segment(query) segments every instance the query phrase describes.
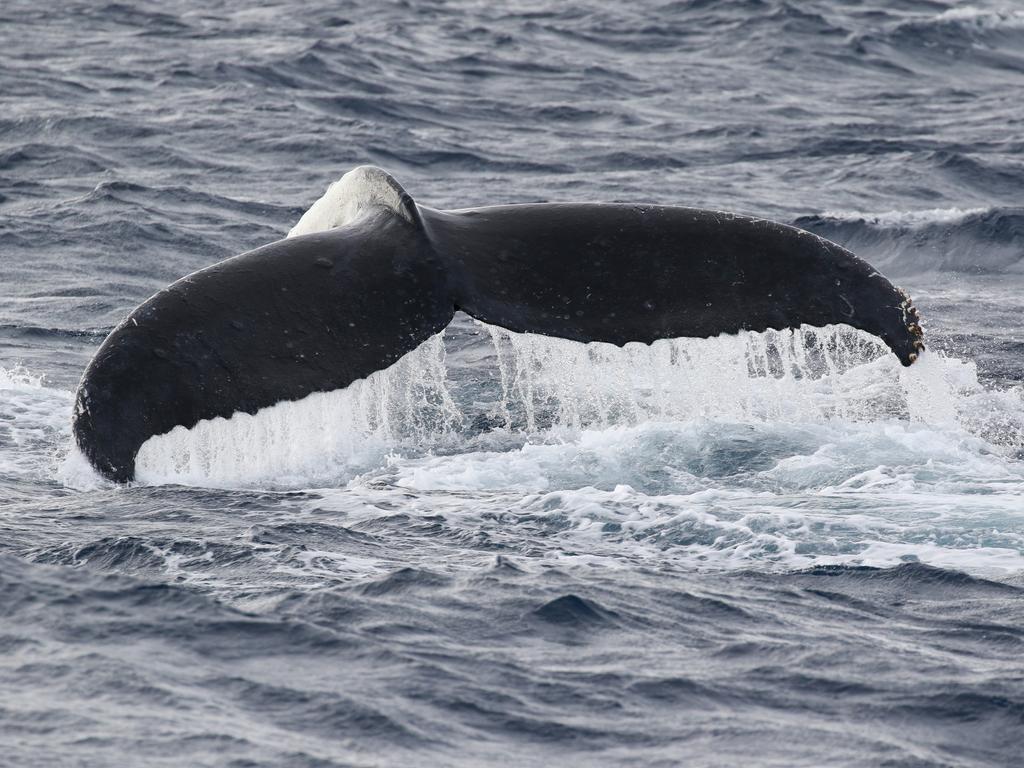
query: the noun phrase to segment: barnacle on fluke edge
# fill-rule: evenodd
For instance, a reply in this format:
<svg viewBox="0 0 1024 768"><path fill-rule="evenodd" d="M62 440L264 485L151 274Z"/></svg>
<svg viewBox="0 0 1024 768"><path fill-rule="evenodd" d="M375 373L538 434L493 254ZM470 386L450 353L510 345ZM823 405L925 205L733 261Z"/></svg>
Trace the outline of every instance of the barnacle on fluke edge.
<svg viewBox="0 0 1024 768"><path fill-rule="evenodd" d="M920 352L924 351L925 345L923 341L924 335L919 311L914 305L912 299L907 292L902 289L898 289L903 298L902 308L907 325L906 326L913 338L913 345L917 352L915 353L910 353L909 358L912 362L916 360Z"/></svg>

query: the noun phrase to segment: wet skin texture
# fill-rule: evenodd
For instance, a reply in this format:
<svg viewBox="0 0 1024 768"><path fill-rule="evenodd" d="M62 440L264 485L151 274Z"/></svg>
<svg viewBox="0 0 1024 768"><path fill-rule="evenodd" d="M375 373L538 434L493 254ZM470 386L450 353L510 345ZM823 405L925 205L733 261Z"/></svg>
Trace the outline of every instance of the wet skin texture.
<svg viewBox="0 0 1024 768"><path fill-rule="evenodd" d="M608 204L534 204L438 212L403 198L404 217L384 206L370 207L345 227L275 242L189 275L147 300L109 335L86 370L76 398L74 432L78 445L101 474L120 483L133 479L136 452L149 437L236 412L252 413L278 402L342 388L388 366L445 327L459 309L483 321L519 332L532 332L586 342L649 343L657 339L843 323L879 336L907 366L922 346L917 314L906 295L854 254L813 234L774 222L691 208Z"/></svg>

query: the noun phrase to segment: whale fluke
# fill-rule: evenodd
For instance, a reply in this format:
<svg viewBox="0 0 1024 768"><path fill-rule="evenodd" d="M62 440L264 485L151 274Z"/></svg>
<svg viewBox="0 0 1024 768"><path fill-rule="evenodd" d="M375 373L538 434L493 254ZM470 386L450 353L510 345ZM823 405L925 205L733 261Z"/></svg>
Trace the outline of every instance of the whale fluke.
<svg viewBox="0 0 1024 768"><path fill-rule="evenodd" d="M912 364L923 347L919 316L908 297L865 262L838 245L800 229L770 221L702 209L652 205L600 204L528 204L445 211L419 206L385 170L366 166L350 171L307 211L286 238L185 276L140 305L107 337L84 373L76 398L73 427L76 441L96 469L115 482L132 480L137 450L150 437L237 412L253 413L278 402L341 388L386 367L448 325L457 310L513 331L619 344L685 336L704 337L749 330L843 323L879 336L906 366Z"/></svg>

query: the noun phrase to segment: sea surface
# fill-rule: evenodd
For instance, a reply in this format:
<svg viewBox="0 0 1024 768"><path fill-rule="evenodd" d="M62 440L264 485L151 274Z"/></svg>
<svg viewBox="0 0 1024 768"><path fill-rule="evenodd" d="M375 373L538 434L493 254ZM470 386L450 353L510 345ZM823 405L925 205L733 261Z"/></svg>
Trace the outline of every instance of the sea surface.
<svg viewBox="0 0 1024 768"><path fill-rule="evenodd" d="M297 2L88 2L5 0L0 9L0 766L85 766L1019 766L1024 745L1024 5L1010 0L685 0L674 2ZM441 208L530 201L641 201L728 209L796 224L850 247L911 293L924 318L928 353L906 370L873 337L841 327L609 347L510 334L459 316L446 333L350 390L162 436L143 447L137 483L122 488L100 480L71 446L72 392L97 345L130 309L182 274L281 237L334 180L361 163L387 168L419 202Z"/></svg>

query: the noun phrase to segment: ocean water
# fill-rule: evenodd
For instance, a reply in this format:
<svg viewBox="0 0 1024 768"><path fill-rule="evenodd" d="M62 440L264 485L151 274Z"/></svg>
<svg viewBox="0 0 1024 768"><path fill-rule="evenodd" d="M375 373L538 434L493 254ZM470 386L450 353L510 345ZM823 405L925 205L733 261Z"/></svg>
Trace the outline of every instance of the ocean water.
<svg viewBox="0 0 1024 768"><path fill-rule="evenodd" d="M0 766L541 766L1019 766L1024 749L1024 5L1008 0L683 0L675 2L270 2L251 8L220 2L4 2L0 7ZM529 201L639 201L721 208L791 222L851 247L911 293L924 318L928 353L906 370L873 337L841 327L609 347L512 334L460 316L443 335L348 390L167 434L143 446L137 484L119 488L100 479L71 448L70 410L79 375L104 336L132 307L184 273L283 236L334 179L365 162L389 169L418 201L440 208Z"/></svg>

